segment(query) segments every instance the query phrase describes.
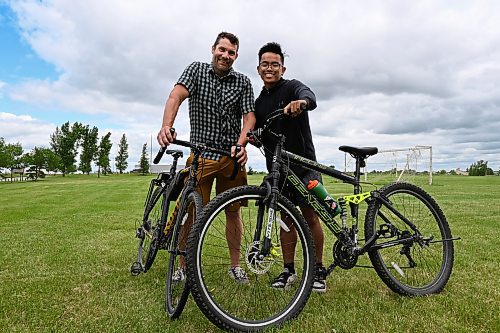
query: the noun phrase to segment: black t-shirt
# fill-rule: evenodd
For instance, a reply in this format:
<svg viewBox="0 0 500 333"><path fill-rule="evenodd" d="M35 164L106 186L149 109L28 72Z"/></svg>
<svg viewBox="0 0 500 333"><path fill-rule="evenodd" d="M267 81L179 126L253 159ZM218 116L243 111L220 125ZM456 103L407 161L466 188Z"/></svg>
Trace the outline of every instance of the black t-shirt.
<svg viewBox="0 0 500 333"><path fill-rule="evenodd" d="M312 110L316 108L316 98L313 92L305 85L299 81L294 79L291 80L281 79L278 84L269 90L263 88L255 103L256 124L255 129L261 127L268 114L280 108L283 108L292 101L302 99L308 101L308 110ZM279 120L274 122L272 129L277 133L285 134L286 138L284 146L286 150L306 158L316 161L315 151L313 143L309 120L308 111L304 111L299 115L293 118L285 116ZM263 136L264 143L274 146L275 140L270 136ZM296 166L292 166L292 170L298 174L302 174L305 170ZM270 169L270 162L267 160L267 168ZM266 158L273 152L266 152Z"/></svg>

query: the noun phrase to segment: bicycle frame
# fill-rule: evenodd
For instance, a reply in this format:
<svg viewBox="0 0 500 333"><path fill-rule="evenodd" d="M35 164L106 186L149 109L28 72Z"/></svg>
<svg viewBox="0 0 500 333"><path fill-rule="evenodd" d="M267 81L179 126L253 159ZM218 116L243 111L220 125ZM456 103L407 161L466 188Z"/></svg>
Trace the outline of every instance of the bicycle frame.
<svg viewBox="0 0 500 333"><path fill-rule="evenodd" d="M274 221L278 191L278 186L280 175L286 174L286 182L290 183L296 192L301 195L312 208L327 227L339 240L345 247L350 248L353 255L358 256L369 251L406 243L416 240L420 233L416 226L392 206L388 200L379 195L377 190L361 193L360 176L365 157L356 156L356 168L353 176L314 161L284 150L283 145L285 139L284 135L276 135L278 141L273 152L271 170L264 182L269 191L269 211L264 242L260 253L262 257L269 253L271 246L271 232ZM359 203L376 199L377 203L386 207L417 234L410 239L400 239L374 245L377 239L389 230L379 230L359 248L358 245ZM353 223L351 227L351 233L349 233L346 222L346 212L341 213L342 225L338 223L330 212L327 203L319 199L307 189L298 176L287 166L291 163L332 177L354 186L353 195L342 196L342 210L346 209L344 204L349 203ZM379 215L389 227L393 225L380 211ZM258 227L255 237L257 242L260 231L263 227Z"/></svg>

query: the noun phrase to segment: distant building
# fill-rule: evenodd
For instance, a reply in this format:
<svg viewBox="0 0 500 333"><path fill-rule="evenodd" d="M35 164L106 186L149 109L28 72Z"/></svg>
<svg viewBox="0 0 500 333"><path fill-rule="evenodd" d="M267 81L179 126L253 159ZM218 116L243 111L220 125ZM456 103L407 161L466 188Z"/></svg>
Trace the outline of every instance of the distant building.
<svg viewBox="0 0 500 333"><path fill-rule="evenodd" d="M170 171L171 165L172 164L153 164L149 165L149 172L152 174L158 174L162 172L166 172ZM134 170L131 172L140 172L140 167L139 165L135 165ZM177 170L180 170L184 168L185 166L186 165L178 164L177 166Z"/></svg>
<svg viewBox="0 0 500 333"><path fill-rule="evenodd" d="M463 171L459 168L458 167L455 171L457 175L469 176L467 175L469 175L468 171Z"/></svg>

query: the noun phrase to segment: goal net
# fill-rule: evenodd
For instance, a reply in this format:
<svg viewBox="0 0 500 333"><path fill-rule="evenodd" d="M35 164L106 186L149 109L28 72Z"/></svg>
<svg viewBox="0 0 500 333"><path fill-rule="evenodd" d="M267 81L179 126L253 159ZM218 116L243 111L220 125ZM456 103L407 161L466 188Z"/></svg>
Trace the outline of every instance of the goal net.
<svg viewBox="0 0 500 333"><path fill-rule="evenodd" d="M376 155L368 157L366 161L366 167L362 170L364 174L364 180L372 182L377 180L384 181L405 181L417 184L432 184L432 146L422 146L418 145L410 148L390 149L381 149ZM353 172L355 168L355 159L346 153L344 163L344 172Z"/></svg>

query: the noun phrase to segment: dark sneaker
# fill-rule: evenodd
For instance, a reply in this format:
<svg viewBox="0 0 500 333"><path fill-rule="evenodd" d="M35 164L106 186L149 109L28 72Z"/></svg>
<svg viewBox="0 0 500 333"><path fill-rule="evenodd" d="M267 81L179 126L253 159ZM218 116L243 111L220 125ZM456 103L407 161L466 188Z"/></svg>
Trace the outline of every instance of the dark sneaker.
<svg viewBox="0 0 500 333"><path fill-rule="evenodd" d="M239 266L236 267L227 269L229 270L228 271L229 276L237 282L242 284L246 284L249 283L245 270Z"/></svg>
<svg viewBox="0 0 500 333"><path fill-rule="evenodd" d="M174 273L172 277L172 282L175 283L179 283L183 282L186 278L185 269L181 267L178 267L176 271Z"/></svg>
<svg viewBox="0 0 500 333"><path fill-rule="evenodd" d="M316 271L315 273L313 285L313 289L312 290L319 293L323 293L326 292L326 279L327 273L325 268L321 266L322 267L316 267Z"/></svg>
<svg viewBox="0 0 500 333"><path fill-rule="evenodd" d="M284 270L271 284L272 288L281 289L289 290L291 287L298 279L297 275L295 273L291 273L286 267Z"/></svg>

